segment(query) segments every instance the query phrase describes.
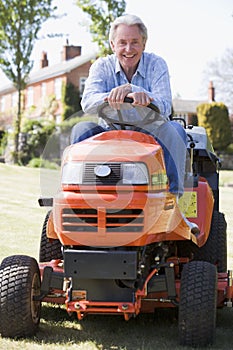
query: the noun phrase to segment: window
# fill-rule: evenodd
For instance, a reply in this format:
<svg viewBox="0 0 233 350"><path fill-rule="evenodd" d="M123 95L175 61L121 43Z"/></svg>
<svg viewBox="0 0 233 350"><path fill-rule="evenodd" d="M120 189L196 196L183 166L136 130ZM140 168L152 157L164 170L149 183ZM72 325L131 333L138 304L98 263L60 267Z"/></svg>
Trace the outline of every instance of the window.
<svg viewBox="0 0 233 350"><path fill-rule="evenodd" d="M4 96L2 96L0 102L0 112L4 112L5 110L5 101L6 101Z"/></svg>
<svg viewBox="0 0 233 350"><path fill-rule="evenodd" d="M11 99L11 105L12 107L16 107L18 103L18 94L19 93L15 92L13 94L12 92Z"/></svg>
<svg viewBox="0 0 233 350"><path fill-rule="evenodd" d="M55 78L54 87L54 92L57 100L60 100L62 95L62 80L61 78L57 78L56 80Z"/></svg>
<svg viewBox="0 0 233 350"><path fill-rule="evenodd" d="M86 79L88 78L84 77L81 77L79 83L80 98L81 97L82 97L85 85Z"/></svg>
<svg viewBox="0 0 233 350"><path fill-rule="evenodd" d="M27 107L29 107L33 106L34 98L34 91L32 86L31 86L27 88Z"/></svg>
<svg viewBox="0 0 233 350"><path fill-rule="evenodd" d="M56 124L60 124L62 121L62 116L60 115L56 115Z"/></svg>
<svg viewBox="0 0 233 350"><path fill-rule="evenodd" d="M46 83L42 83L41 86L41 95L42 101L46 96Z"/></svg>

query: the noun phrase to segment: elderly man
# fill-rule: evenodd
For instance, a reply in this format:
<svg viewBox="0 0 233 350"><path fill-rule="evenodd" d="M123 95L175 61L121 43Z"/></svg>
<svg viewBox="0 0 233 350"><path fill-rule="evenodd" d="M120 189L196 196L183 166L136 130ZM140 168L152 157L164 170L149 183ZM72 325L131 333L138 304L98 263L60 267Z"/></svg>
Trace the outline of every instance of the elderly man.
<svg viewBox="0 0 233 350"><path fill-rule="evenodd" d="M109 39L113 54L97 59L90 68L89 76L86 82L81 104L84 112L91 113L96 113L98 106L107 100L112 108L119 109L126 96L133 99L133 106L147 106L151 103L155 104L159 109L164 122L160 126L146 131L154 136L163 149L166 167L169 183L169 191L179 198L183 194L186 154L186 135L185 131L180 124L169 119L171 112L172 101L168 68L166 62L160 57L152 53L144 52L147 39L147 28L139 17L132 15L124 15L119 17L112 23L109 36ZM71 142L74 143L81 141L86 138L102 132L108 130L107 126L101 120L98 125L91 122L82 122L75 125L72 131L71 138ZM197 226L185 219L192 231L198 230Z"/></svg>

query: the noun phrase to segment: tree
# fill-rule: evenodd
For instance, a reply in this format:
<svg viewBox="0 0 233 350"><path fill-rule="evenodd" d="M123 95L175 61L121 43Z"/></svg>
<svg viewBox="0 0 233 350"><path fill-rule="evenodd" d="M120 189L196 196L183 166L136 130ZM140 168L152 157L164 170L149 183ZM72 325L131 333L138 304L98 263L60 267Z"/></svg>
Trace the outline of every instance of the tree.
<svg viewBox="0 0 233 350"><path fill-rule="evenodd" d="M204 73L205 79L213 81L215 86L218 97L228 106L231 111L233 111L233 48L227 49L222 57L216 59L209 63Z"/></svg>
<svg viewBox="0 0 233 350"><path fill-rule="evenodd" d="M90 27L90 31L93 36L93 42L97 42L100 52L100 56L104 56L112 52L110 47L108 38L109 34L110 25L114 20L117 17L123 14L125 10L126 4L125 0L98 0L93 2L93 0L77 0L77 4L82 10L88 14L91 20Z"/></svg>
<svg viewBox="0 0 233 350"><path fill-rule="evenodd" d="M199 126L203 126L206 130L207 134L211 141L215 150L225 150L227 146L231 143L232 139L231 127L230 123L228 110L226 106L222 103L212 102L214 103L205 103L201 104L197 107L198 123Z"/></svg>
<svg viewBox="0 0 233 350"><path fill-rule="evenodd" d="M52 5L52 0L0 0L0 67L16 88L18 95L18 105L14 128L14 162L17 163L19 162L18 156L19 138L21 127L22 103L22 92L26 85L27 78L32 68L33 63L30 59L34 44L37 38L37 34L41 28L42 24L46 19L50 18L53 12L57 8Z"/></svg>

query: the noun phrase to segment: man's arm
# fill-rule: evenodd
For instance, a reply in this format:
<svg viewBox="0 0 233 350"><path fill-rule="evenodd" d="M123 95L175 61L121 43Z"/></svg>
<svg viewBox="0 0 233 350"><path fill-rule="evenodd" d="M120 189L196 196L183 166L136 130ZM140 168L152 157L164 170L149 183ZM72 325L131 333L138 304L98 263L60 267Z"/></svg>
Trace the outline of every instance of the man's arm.
<svg viewBox="0 0 233 350"><path fill-rule="evenodd" d="M104 66L101 59L98 59L98 60L94 62L90 68L89 75L85 83L85 87L81 102L81 104L82 108L85 113L95 114L99 105L104 102L105 98L110 94L106 90L106 80L105 82L106 73L104 70Z"/></svg>
<svg viewBox="0 0 233 350"><path fill-rule="evenodd" d="M111 90L106 100L108 100L111 106L116 109L119 109L121 104L126 96L133 99L133 105L138 106L146 106L152 103L158 107L162 116L167 120L171 113L172 99L171 94L170 81L168 69L166 62L160 57L152 54L149 54L142 58L142 63L139 64L139 73L132 79L132 83L124 84L116 87Z"/></svg>
<svg viewBox="0 0 233 350"><path fill-rule="evenodd" d="M149 62L146 62L146 66L145 79L149 82L148 86L146 83L144 84L145 88L132 84L131 83L133 93L140 92L144 92L147 96L151 98L151 102L158 107L162 116L168 119L171 113L172 99L171 89L170 84L170 80L168 68L166 62L162 58L155 55L151 54L151 58Z"/></svg>

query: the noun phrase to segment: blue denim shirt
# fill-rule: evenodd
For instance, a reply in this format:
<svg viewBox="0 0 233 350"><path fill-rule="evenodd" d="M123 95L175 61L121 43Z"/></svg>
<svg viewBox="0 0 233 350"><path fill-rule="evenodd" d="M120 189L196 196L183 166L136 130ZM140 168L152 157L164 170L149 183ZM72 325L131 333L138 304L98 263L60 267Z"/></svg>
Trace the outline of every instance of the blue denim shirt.
<svg viewBox="0 0 233 350"><path fill-rule="evenodd" d="M131 82L132 92L144 92L153 98L153 102L159 109L161 114L165 120L168 120L171 113L172 98L171 93L169 74L167 65L164 59L152 53L143 52L140 62ZM108 96L111 90L116 87L124 84L129 83L125 74L122 69L118 60L115 54L114 54L98 58L92 65L90 69L89 76L86 81L81 103L83 112L92 114L96 112L99 105L104 102L104 98Z"/></svg>

